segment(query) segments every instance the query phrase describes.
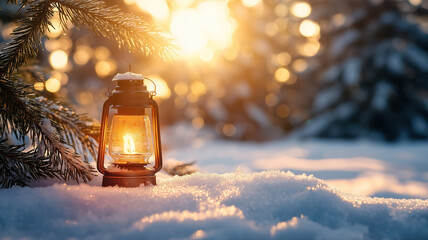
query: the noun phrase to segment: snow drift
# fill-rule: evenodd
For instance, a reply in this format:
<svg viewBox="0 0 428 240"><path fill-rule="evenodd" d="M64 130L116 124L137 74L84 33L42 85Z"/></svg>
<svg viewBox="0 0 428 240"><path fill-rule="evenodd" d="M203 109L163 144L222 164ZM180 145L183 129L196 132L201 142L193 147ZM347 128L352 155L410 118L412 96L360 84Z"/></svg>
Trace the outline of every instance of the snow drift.
<svg viewBox="0 0 428 240"><path fill-rule="evenodd" d="M73 238L84 239L322 239L422 239L428 235L428 200L411 199L407 200L361 197L341 193L312 176L296 175L290 172L276 171L265 171L249 174L240 172L223 174L199 173L188 176L160 179L157 186L136 188L100 187L83 184L77 185L58 184L42 188L17 188L0 190L0 238L59 239Z"/></svg>

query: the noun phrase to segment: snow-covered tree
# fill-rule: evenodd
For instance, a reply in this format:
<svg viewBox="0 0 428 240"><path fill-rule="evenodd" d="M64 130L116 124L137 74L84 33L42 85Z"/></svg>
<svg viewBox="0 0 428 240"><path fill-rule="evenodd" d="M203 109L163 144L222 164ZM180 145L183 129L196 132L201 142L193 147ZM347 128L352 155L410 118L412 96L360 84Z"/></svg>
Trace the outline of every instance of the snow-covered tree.
<svg viewBox="0 0 428 240"><path fill-rule="evenodd" d="M283 101L290 106L291 111L290 116L283 123L284 128L291 130L302 126L304 136L344 138L367 137L378 139L394 140L402 138L428 138L428 35L422 17L428 13L424 6L414 1L355 1L315 0L311 1L314 11L310 18L321 24L321 36L320 41L322 49L318 55L309 60L309 68L299 76L297 83L282 90Z"/></svg>

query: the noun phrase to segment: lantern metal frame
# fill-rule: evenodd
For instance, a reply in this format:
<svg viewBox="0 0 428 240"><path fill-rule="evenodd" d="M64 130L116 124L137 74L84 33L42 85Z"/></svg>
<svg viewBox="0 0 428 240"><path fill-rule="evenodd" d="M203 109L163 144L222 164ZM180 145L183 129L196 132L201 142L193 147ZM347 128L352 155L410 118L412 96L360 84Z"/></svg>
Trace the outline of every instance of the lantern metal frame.
<svg viewBox="0 0 428 240"><path fill-rule="evenodd" d="M147 185L156 185L156 178L155 174L162 169L162 155L158 105L153 97L156 93L156 87L154 92L149 92L144 84L144 80L148 80L153 81L147 78L143 77L144 79L133 80L133 79L117 81L117 87L109 94L107 99L103 106L99 144L97 167L98 171L104 175L103 178L102 186L113 186L117 185L121 187L137 187L142 184ZM155 164L153 168L145 166L148 164L133 163L131 164L113 164L120 168L112 171L104 167L106 144L106 140L109 118L110 109L117 109L117 115L141 115L145 114L146 109L151 109L152 115L153 148L155 160Z"/></svg>

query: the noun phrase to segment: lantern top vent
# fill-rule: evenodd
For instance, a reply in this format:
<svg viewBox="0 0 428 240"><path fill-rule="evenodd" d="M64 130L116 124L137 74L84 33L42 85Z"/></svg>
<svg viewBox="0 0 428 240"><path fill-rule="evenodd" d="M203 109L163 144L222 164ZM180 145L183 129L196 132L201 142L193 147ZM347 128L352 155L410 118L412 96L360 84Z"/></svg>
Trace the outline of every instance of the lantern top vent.
<svg viewBox="0 0 428 240"><path fill-rule="evenodd" d="M126 81L133 80L143 80L145 79L143 75L130 72L125 72L127 73L122 73L116 74L112 80L113 81L121 81L128 80Z"/></svg>

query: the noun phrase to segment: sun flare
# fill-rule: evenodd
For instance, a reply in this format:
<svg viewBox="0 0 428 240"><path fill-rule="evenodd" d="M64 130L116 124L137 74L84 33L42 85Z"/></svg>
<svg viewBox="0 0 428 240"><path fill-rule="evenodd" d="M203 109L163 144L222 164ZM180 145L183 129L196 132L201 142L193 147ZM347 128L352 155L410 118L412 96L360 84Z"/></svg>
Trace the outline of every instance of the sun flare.
<svg viewBox="0 0 428 240"><path fill-rule="evenodd" d="M205 1L193 8L186 8L175 11L172 15L170 28L172 33L177 39L182 50L182 54L187 57L194 56L199 56L203 61L211 60L213 56L212 52L216 50L222 50L231 44L232 40L232 36L234 29L234 24L228 13L228 9L225 3L217 1Z"/></svg>

